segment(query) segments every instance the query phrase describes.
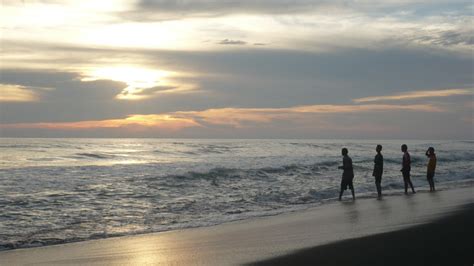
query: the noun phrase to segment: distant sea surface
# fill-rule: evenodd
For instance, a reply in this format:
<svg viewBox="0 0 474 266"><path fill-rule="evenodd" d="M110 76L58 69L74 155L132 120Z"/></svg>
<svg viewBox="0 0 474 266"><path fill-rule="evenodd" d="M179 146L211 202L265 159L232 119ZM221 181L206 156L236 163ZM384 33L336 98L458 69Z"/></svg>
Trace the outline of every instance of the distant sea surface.
<svg viewBox="0 0 474 266"><path fill-rule="evenodd" d="M337 167L342 164L341 147L347 147L353 160L355 175L354 184L357 197L372 197L376 193L372 171L376 144L383 144L384 166L382 185L385 194L397 194L403 192L403 183L400 171L402 154L399 145L406 143L412 156L412 179L416 189L423 192L429 189L426 179L426 149L432 145L436 150L438 161L435 179L439 189L474 185L474 141L330 140L193 140L171 139L28 139L0 138L0 250L39 246L117 236L213 225L225 222L298 210L335 200L338 195L341 173Z"/></svg>

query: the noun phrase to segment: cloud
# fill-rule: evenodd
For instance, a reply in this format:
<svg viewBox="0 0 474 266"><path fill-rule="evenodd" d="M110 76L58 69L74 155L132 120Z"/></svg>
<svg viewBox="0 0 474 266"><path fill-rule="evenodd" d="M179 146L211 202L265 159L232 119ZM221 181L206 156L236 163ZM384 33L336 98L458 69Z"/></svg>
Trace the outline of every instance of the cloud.
<svg viewBox="0 0 474 266"><path fill-rule="evenodd" d="M20 8L5 12L8 16L2 19L2 44L9 47L8 42L16 40L31 42L40 40L54 44L79 44L83 47L112 47L157 48L184 50L224 49L219 42L211 42L204 44L204 40L222 40L228 36L254 43L267 42L278 48L324 52L330 52L343 48L365 48L376 50L397 47L426 47L443 51L450 51L470 55L473 46L472 15L467 8L471 5L470 1L422 1L328 0L317 1L309 0L232 0L228 1L196 0L173 1L169 0L142 0L121 12L117 12L115 1L102 1L94 5L90 0L85 4L78 4L73 1L59 2L55 5L43 4L41 9L28 5L28 12ZM31 62L35 57L31 55L24 58L25 53L17 49L20 53L17 63ZM103 4L110 8L97 13L87 11ZM2 61L9 61L11 55L3 55ZM126 18L131 15L135 21L123 20L122 14ZM52 24L41 25L41 22L50 20ZM41 13L40 20L36 19L35 12ZM72 19L65 19L71 16L70 12L75 15ZM124 1L131 5L136 1ZM48 10L55 10L51 15Z"/></svg>
<svg viewBox="0 0 474 266"><path fill-rule="evenodd" d="M349 49L327 54L280 49L239 49L221 51L175 51L155 49L104 48L67 46L43 47L35 48L18 42L16 48L25 50L24 54L42 54L45 69L2 69L1 83L32 87L47 87L55 89L40 94L41 102L26 102L21 104L1 103L0 123L56 121L72 121L113 119L132 114L156 114L172 112L179 110L202 110L232 106L243 107L280 107L319 104L347 104L352 100L368 95L391 95L403 88L410 88L415 91L436 88L458 88L474 83L472 62L470 58L449 56L431 53L425 50L396 49L377 51ZM80 72L54 71L50 69L67 69L80 71L82 67L114 66L125 61L132 65L153 69L158 68L179 73L193 73L192 76L172 76L169 84L182 90L181 84L193 84L197 89L193 91L168 93L158 90L138 92L152 95L137 102L119 101L115 99L129 84L108 80L102 80L83 82ZM459 97L451 100L461 101ZM159 81L158 86L165 85Z"/></svg>
<svg viewBox="0 0 474 266"><path fill-rule="evenodd" d="M58 130L56 129L65 130L85 130L105 128L121 128L131 130L139 130L140 128L153 127L171 132L188 127L200 126L197 123L189 119L173 117L166 115L131 115L123 119L98 120L94 121L65 122L53 123L28 123L6 124L0 124L0 128L29 129L47 129Z"/></svg>
<svg viewBox="0 0 474 266"><path fill-rule="evenodd" d="M145 89L141 89L134 92L133 94L139 96L151 96L155 95L159 93L168 92L172 92L177 90L179 88L176 86L158 86L154 87Z"/></svg>
<svg viewBox="0 0 474 266"><path fill-rule="evenodd" d="M42 90L41 96L38 94L37 100L51 102L65 100L72 100L78 102L109 100L114 98L126 85L122 82L101 79L90 81L81 81L82 77L80 73L37 69L38 70L24 69L2 69L1 72L0 82L30 88L36 88L37 93L40 88L48 88Z"/></svg>
<svg viewBox="0 0 474 266"><path fill-rule="evenodd" d="M208 124L222 125L226 125L238 127L243 127L248 123L252 123L252 125L260 123L270 123L276 120L281 120L296 121L308 115L320 115L343 114L366 113L397 111L435 112L442 112L442 109L434 106L421 104L419 105L316 105L298 106L287 108L232 108L210 109L202 111L180 112L176 112L169 115L185 118L191 118L195 121Z"/></svg>
<svg viewBox="0 0 474 266"><path fill-rule="evenodd" d="M185 16L202 17L211 17L239 13L268 14L274 14L304 12L317 6L329 5L331 1L327 0L318 1L318 2L306 0L274 0L270 1L266 0L227 0L223 1L203 0L187 0L183 1L165 0L138 0L135 10L125 13L127 17L138 20L149 19L159 20L162 19L174 19Z"/></svg>
<svg viewBox="0 0 474 266"><path fill-rule="evenodd" d="M155 19L155 20L166 19L173 19L192 16L197 17L204 17L220 16L232 14L298 14L319 11L323 12L332 11L332 13L345 11L364 10L368 12L387 12L388 9L397 10L405 10L426 5L430 5L436 7L444 7L449 4L451 6L468 6L471 2L464 0L389 0L385 1L369 0L360 1L356 0L248 0L226 0L222 1L208 0L141 0L137 2L136 7L126 14L130 18L138 20Z"/></svg>
<svg viewBox="0 0 474 266"><path fill-rule="evenodd" d="M378 101L403 100L407 100L423 98L442 97L454 96L459 95L472 95L474 89L447 89L443 90L436 90L416 91L408 92L400 94L395 95L383 96L375 96L353 99L354 103L373 102Z"/></svg>
<svg viewBox="0 0 474 266"><path fill-rule="evenodd" d="M239 128L244 127L249 123L253 125L265 123L270 123L276 120L297 120L305 115L346 114L397 111L436 112L442 112L442 109L429 105L311 105L307 106L299 106L287 108L231 108L209 109L201 111L181 111L162 114L138 115L131 115L122 119L116 119L89 121L51 123L20 123L4 124L0 126L3 128L24 128L66 129L69 130L103 128L114 128L135 126L167 129L174 131L184 128L191 127L199 127L209 125L230 126Z"/></svg>
<svg viewBox="0 0 474 266"><path fill-rule="evenodd" d="M190 85L180 86L168 86L157 86L149 88L140 88L132 87L130 91L128 87L115 97L118 99L123 100L142 100L149 99L166 94L188 94L195 91L195 87Z"/></svg>
<svg viewBox="0 0 474 266"><path fill-rule="evenodd" d="M225 39L220 41L216 44L225 45L246 45L247 43L247 42L239 40L235 40Z"/></svg>
<svg viewBox="0 0 474 266"><path fill-rule="evenodd" d="M37 101L39 98L39 94L27 87L19 85L5 84L0 84L0 102L30 102Z"/></svg>
<svg viewBox="0 0 474 266"><path fill-rule="evenodd" d="M398 138L429 138L433 139L446 138L467 139L471 134L472 126L463 118L469 117L470 111L453 112L449 106L440 107L429 105L377 105L367 104L365 105L311 105L282 108L239 108L233 107L208 109L199 111L180 111L150 114L142 114L128 115L112 119L90 120L71 122L41 122L0 124L0 135L6 137L10 136L23 137L124 137L223 138ZM419 126L419 121L423 121L423 127ZM458 129L453 132L452 128Z"/></svg>
<svg viewBox="0 0 474 266"><path fill-rule="evenodd" d="M465 29L445 30L435 30L429 31L413 37L414 41L435 46L448 46L463 45L472 47L474 44L474 30L471 28L463 28Z"/></svg>
<svg viewBox="0 0 474 266"><path fill-rule="evenodd" d="M0 123L70 123L74 121L108 121L125 120L131 114L157 114L192 120L203 127L256 128L276 126L272 132L298 124L296 128L305 134L304 123L323 123L317 117L335 117L355 127L364 121L377 119L375 113L397 125L409 123L415 113L435 113L443 118L437 122L450 124L455 114L460 114L467 97L445 97L439 107L450 112L441 112L432 106L421 105L405 106L398 109L382 104L368 106L349 104L361 99L360 103L378 103L365 98L399 96L400 88L409 88L417 93L435 88L463 88L474 84L472 57L473 41L471 1L445 0L239 0L188 0L170 1L164 0L82 1L36 0L18 4L8 0L0 18L2 26L2 65L0 83L11 85L0 106ZM191 137L199 127L185 127ZM324 127L339 130L330 120ZM96 75L87 75L88 70L102 70ZM415 100L425 99L419 95L408 95ZM121 98L134 99L141 102L118 100ZM132 128L128 121L121 127ZM425 133L416 128L418 135ZM113 68L113 72L103 70Z"/></svg>

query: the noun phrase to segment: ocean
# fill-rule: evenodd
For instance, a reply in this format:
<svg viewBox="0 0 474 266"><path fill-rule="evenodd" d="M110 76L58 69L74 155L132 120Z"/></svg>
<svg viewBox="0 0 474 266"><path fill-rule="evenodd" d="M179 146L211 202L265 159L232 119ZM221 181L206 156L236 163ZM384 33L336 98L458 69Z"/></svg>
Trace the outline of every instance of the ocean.
<svg viewBox="0 0 474 266"><path fill-rule="evenodd" d="M40 246L119 236L207 226L254 217L273 215L304 209L336 200L338 196L341 174L338 166L342 164L341 147L347 147L354 163L356 197L375 197L376 193L372 171L376 144L383 144L384 166L382 184L383 194L403 194L403 183L400 171L402 155L400 145L406 142L412 157L412 180L416 190L421 192L429 190L426 174L426 150L430 145L435 148L438 160L435 179L438 190L474 185L474 141L364 140L204 140L178 139L38 139L0 138L0 250ZM350 198L350 193L346 191L345 196Z"/></svg>

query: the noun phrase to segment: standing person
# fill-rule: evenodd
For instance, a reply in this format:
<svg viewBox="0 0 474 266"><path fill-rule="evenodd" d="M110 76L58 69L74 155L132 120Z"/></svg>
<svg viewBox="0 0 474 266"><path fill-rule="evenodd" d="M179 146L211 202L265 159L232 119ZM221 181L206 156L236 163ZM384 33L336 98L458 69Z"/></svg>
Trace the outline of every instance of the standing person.
<svg viewBox="0 0 474 266"><path fill-rule="evenodd" d="M429 183L430 187L430 192L434 192L435 190L434 179L435 171L437 160L434 148L430 146L426 153L426 155L429 159L429 161L427 167L427 179Z"/></svg>
<svg viewBox="0 0 474 266"><path fill-rule="evenodd" d="M402 161L402 167L401 171L403 176L405 188L405 194L408 194L407 189L408 191L408 186L409 184L411 188L413 193L416 193L410 178L411 164L411 160L410 155L408 152L406 143L401 146L401 151L404 153Z"/></svg>
<svg viewBox="0 0 474 266"><path fill-rule="evenodd" d="M382 196L381 182L383 171L383 157L381 153L382 147L382 145L377 145L376 147L376 151L377 153L374 159L374 166L373 175L375 178L375 182L378 195L378 198L381 198Z"/></svg>
<svg viewBox="0 0 474 266"><path fill-rule="evenodd" d="M348 186L352 193L353 200L355 200L355 194L353 184L353 180L354 176L353 169L352 160L348 155L348 150L347 148L343 148L341 152L343 156L343 166L339 166L338 168L343 170L339 198L340 201L342 199L342 195L345 190L347 190Z"/></svg>

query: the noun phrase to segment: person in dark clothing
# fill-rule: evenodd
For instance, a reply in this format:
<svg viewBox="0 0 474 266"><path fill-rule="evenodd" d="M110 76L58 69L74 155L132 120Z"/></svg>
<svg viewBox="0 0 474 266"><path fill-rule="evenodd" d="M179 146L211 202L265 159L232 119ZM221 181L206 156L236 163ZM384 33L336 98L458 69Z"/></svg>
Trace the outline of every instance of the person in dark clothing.
<svg viewBox="0 0 474 266"><path fill-rule="evenodd" d="M343 158L343 166L339 166L338 168L343 170L339 198L340 201L342 199L342 195L345 190L347 190L348 186L352 193L353 200L355 200L355 194L353 184L354 173L353 172L352 160L348 155L348 150L347 148L343 148L341 152L342 152Z"/></svg>
<svg viewBox="0 0 474 266"><path fill-rule="evenodd" d="M429 161L427 167L427 179L429 183L430 187L430 192L434 192L435 190L434 179L436 164L437 160L435 152L433 147L429 147L429 148L426 153L426 155L429 159Z"/></svg>
<svg viewBox="0 0 474 266"><path fill-rule="evenodd" d="M376 146L376 151L377 153L374 159L374 166L373 175L375 178L375 182L378 195L378 198L381 198L382 196L381 182L383 171L383 157L381 153L382 148L381 144Z"/></svg>
<svg viewBox="0 0 474 266"><path fill-rule="evenodd" d="M403 176L405 188L405 194L408 194L408 184L411 188L413 193L417 193L415 191L412 183L410 178L411 164L411 160L410 155L408 152L406 143L401 146L401 151L404 153L402 161L402 167L401 171Z"/></svg>

